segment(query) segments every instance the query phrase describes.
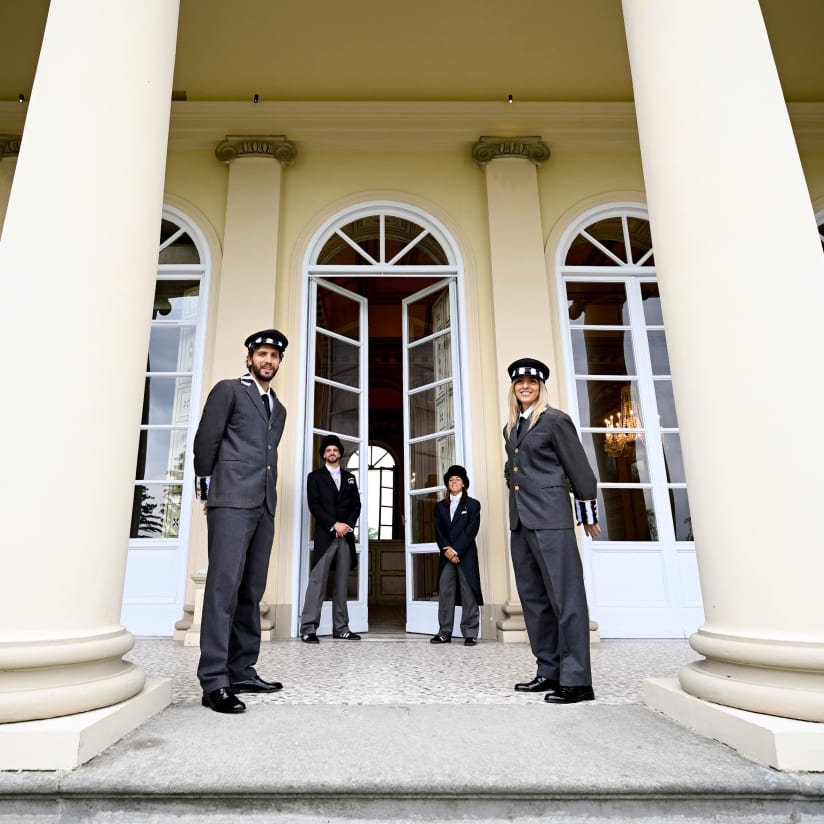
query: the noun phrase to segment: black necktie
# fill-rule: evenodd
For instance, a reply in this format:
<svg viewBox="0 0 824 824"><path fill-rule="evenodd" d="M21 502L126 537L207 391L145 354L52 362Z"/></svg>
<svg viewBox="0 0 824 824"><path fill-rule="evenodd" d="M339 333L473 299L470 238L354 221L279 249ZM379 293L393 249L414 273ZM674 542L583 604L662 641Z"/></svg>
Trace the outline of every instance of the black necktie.
<svg viewBox="0 0 824 824"><path fill-rule="evenodd" d="M267 392L261 396L262 398L264 407L265 407L267 418L270 416L271 412L269 393Z"/></svg>
<svg viewBox="0 0 824 824"><path fill-rule="evenodd" d="M519 416L516 428L516 438L520 436L524 419L522 416Z"/></svg>

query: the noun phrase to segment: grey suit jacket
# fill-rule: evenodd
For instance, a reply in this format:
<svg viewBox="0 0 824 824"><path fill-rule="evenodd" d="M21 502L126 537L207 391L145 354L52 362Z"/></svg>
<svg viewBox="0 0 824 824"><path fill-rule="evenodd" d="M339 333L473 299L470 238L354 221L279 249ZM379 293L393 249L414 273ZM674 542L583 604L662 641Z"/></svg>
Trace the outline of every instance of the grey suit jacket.
<svg viewBox="0 0 824 824"><path fill-rule="evenodd" d="M597 483L572 420L566 413L548 406L531 430L524 426L519 437L514 430L508 439L504 428L505 445L510 469L509 486L509 506L510 528L514 530L521 524L530 529L566 529L574 527L571 502L567 482L568 477L575 497L581 501L591 501L597 497Z"/></svg>
<svg viewBox="0 0 824 824"><path fill-rule="evenodd" d="M218 382L209 393L194 441L194 465L197 476L211 476L208 489L208 505L214 507L230 507L250 509L265 503L270 513L275 514L278 461L277 448L285 425L286 409L275 396L271 417L267 419L261 396L253 378L248 374L238 379L229 379Z"/></svg>

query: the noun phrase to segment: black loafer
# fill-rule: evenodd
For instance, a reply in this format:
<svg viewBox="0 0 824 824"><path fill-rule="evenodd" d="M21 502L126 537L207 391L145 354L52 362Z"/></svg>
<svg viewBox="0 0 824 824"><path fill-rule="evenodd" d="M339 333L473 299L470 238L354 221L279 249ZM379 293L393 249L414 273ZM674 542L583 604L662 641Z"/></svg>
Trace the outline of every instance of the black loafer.
<svg viewBox="0 0 824 824"><path fill-rule="evenodd" d="M433 636L430 640L430 644L446 644L451 643L451 638L443 636L439 634L440 635Z"/></svg>
<svg viewBox="0 0 824 824"><path fill-rule="evenodd" d="M207 693L205 691L202 697L202 705L211 709L216 712L228 714L235 714L244 712L247 706L235 696L231 689L222 687Z"/></svg>
<svg viewBox="0 0 824 824"><path fill-rule="evenodd" d="M569 704L594 700L595 696L591 686L559 686L554 692L546 695L544 699L546 703L559 704Z"/></svg>
<svg viewBox="0 0 824 824"><path fill-rule="evenodd" d="M356 641L361 640L361 636L359 634L346 630L339 633L333 635L333 639L338 639Z"/></svg>
<svg viewBox="0 0 824 824"><path fill-rule="evenodd" d="M559 686L558 680L546 678L537 676L528 682L516 683L514 687L515 691L532 693L537 692L545 692L557 690Z"/></svg>
<svg viewBox="0 0 824 824"><path fill-rule="evenodd" d="M474 646L478 643L477 642L475 638L468 637L464 639L464 646Z"/></svg>
<svg viewBox="0 0 824 824"><path fill-rule="evenodd" d="M310 644L319 644L319 639L316 633L309 633L301 636L301 640L305 643Z"/></svg>
<svg viewBox="0 0 824 824"><path fill-rule="evenodd" d="M256 674L254 677L231 683L231 690L236 693L269 693L281 690L284 686L279 682L269 682L263 679Z"/></svg>

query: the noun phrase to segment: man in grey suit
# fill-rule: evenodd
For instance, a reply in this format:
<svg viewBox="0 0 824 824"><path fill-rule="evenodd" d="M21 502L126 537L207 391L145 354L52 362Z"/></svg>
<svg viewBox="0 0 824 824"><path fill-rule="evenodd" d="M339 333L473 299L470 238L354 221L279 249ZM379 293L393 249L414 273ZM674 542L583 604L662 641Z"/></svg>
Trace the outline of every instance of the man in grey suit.
<svg viewBox="0 0 824 824"><path fill-rule="evenodd" d="M512 363L507 370L512 382L509 397L509 419L503 431L509 467L509 505L513 569L532 651L537 660L537 675L531 681L514 685L519 692L546 692L546 703L567 704L593 700L589 645L589 621L582 566L575 537L569 486L575 495L577 520L590 538L601 534L596 507L597 483L573 423L567 414L549 406L545 382L549 376L549 368L537 359L523 358Z"/></svg>
<svg viewBox="0 0 824 824"><path fill-rule="evenodd" d="M207 514L209 563L205 589L200 638L201 655L197 673L203 692L202 704L219 713L241 713L246 705L235 695L239 692L272 692L282 689L282 683L264 681L254 669L260 650L260 600L263 596L273 540L279 442L285 425L286 411L270 387L282 361L288 340L280 331L271 329L252 334L245 340L248 373L238 379L218 381L209 394L194 441L194 461L198 494Z"/></svg>

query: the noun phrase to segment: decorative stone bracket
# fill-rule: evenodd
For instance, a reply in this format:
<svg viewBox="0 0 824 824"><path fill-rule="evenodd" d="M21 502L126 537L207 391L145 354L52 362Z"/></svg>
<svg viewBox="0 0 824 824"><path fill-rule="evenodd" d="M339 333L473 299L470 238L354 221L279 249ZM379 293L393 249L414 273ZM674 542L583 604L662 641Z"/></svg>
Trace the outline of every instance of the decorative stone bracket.
<svg viewBox="0 0 824 824"><path fill-rule="evenodd" d="M19 154L21 141L21 137L17 135L0 135L0 160L6 157L15 157Z"/></svg>
<svg viewBox="0 0 824 824"><path fill-rule="evenodd" d="M496 158L505 157L517 157L526 159L538 166L550 158L550 149L542 142L540 137L521 137L507 138L482 136L472 149L472 158L478 165L483 166Z"/></svg>
<svg viewBox="0 0 824 824"><path fill-rule="evenodd" d="M218 145L215 150L215 155L221 162L230 163L240 157L270 157L278 161L285 166L290 165L297 156L297 148L282 135L258 136L237 136L227 135L225 140Z"/></svg>

